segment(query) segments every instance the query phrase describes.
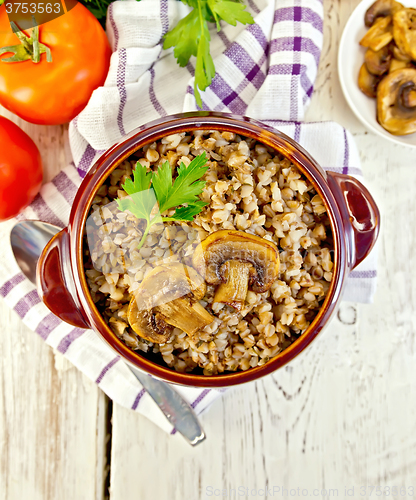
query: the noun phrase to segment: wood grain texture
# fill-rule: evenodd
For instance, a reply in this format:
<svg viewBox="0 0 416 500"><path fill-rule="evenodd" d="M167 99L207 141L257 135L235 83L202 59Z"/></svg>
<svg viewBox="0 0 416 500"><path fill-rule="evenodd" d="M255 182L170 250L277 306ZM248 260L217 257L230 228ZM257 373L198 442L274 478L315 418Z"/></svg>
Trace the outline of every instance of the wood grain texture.
<svg viewBox="0 0 416 500"><path fill-rule="evenodd" d="M288 366L261 381L230 390L201 417L208 439L196 449L191 449L177 436L167 436L146 419L118 406L114 406L111 478L111 500L127 500L224 498L223 487L231 498L247 498L256 492L237 489L241 486L250 490L276 486L275 497L282 497L282 489L301 489L293 496L316 496L322 499L321 489L338 489L338 498L345 498L345 487L354 488L353 498L369 498L370 489L360 491L359 486L416 486L416 379L415 328L416 316L415 243L416 209L413 200L416 195L415 151L391 143L366 131L350 110L342 94L337 73L337 49L342 30L358 0L325 0L324 44L316 86L307 120L336 120L353 133L360 151L363 170L382 211L382 226L379 248L379 287L373 305L342 304L337 316L311 347ZM219 489L216 496L210 487Z"/></svg>
<svg viewBox="0 0 416 500"><path fill-rule="evenodd" d="M38 336L23 325L17 315L0 300L0 500L103 500L108 469L107 460L107 440L108 400L100 390L60 354L54 352ZM42 156L45 172L44 181L49 180L67 164L68 156L65 141L67 127L43 127L29 124L0 108L0 113L14 121L26 131L38 145Z"/></svg>
<svg viewBox="0 0 416 500"><path fill-rule="evenodd" d="M113 409L110 500L168 500L222 498L224 494L208 495L216 489L236 490L233 499L254 496L250 489L275 488L275 498L282 497L282 489L300 489L301 495L322 498L321 489L338 489L338 498L345 498L345 487L356 487L350 498L370 498L369 494L361 495L360 486L416 486L416 282L415 277L416 171L414 151L391 143L366 131L349 109L340 89L336 67L338 42L344 26L358 0L325 0L324 46L314 95L307 120L336 120L353 133L360 151L363 170L382 211L382 227L379 248L379 287L373 305L342 304L337 316L311 347L288 366L261 381L230 390L201 417L208 439L194 450L177 435L168 436L145 418L118 406ZM58 358L38 337L23 326L15 315L0 302L0 500L41 499L100 500L103 496L107 468L108 406L102 393L76 370ZM49 177L65 163L64 127L37 127L16 120L40 146Z"/></svg>

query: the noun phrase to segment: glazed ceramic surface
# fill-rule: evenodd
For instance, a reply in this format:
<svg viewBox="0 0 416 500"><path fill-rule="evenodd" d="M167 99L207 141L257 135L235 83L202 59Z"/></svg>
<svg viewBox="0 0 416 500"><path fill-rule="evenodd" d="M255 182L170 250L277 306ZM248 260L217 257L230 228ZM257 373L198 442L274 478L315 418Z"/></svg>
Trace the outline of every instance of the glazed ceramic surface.
<svg viewBox="0 0 416 500"><path fill-rule="evenodd" d="M225 387L252 381L272 372L289 362L308 346L322 330L334 312L339 301L345 280L351 270L369 254L377 238L380 216L377 206L367 189L353 177L332 172L324 172L302 147L285 135L251 119L218 113L196 112L167 117L151 123L143 130L134 131L104 154L88 173L79 189L73 204L69 225L50 242L38 262L38 288L44 302L57 316L71 324L83 328L92 328L125 360L137 368L169 382L190 386L209 387ZM325 203L330 220L334 239L334 272L329 291L319 312L309 327L295 342L264 365L239 372L226 373L209 377L191 373L179 373L150 359L145 355L129 349L112 331L104 321L91 298L85 276L83 261L83 234L90 207L97 191L111 172L137 150L170 134L198 129L228 131L253 138L273 148L292 161L311 182Z"/></svg>

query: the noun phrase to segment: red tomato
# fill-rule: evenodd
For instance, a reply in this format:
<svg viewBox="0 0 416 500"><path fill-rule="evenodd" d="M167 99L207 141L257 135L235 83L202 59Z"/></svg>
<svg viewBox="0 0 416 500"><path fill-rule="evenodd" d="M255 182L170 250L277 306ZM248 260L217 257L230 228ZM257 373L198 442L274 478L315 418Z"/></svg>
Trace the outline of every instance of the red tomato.
<svg viewBox="0 0 416 500"><path fill-rule="evenodd" d="M42 182L43 172L41 158L38 148L30 137L14 123L4 117L0 117L0 222L15 216L24 208L31 203L39 191Z"/></svg>
<svg viewBox="0 0 416 500"><path fill-rule="evenodd" d="M99 22L81 3L62 16L39 26L39 41L51 49L52 62L47 62L45 52L38 63L28 60L20 62L3 62L2 59L10 57L12 53L6 53L0 56L0 104L22 118L32 123L48 125L56 125L68 122L81 112L88 102L92 93L97 87L102 86L108 73L111 51L107 37ZM16 45L20 43L10 26L4 4L0 9L0 47Z"/></svg>

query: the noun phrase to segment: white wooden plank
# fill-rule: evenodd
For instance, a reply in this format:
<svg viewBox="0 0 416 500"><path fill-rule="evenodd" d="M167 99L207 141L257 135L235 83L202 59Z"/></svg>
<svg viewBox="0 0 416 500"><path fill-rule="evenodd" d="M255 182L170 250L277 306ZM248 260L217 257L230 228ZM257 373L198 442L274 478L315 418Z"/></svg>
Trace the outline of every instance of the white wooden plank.
<svg viewBox="0 0 416 500"><path fill-rule="evenodd" d="M413 151L392 144L366 131L350 111L340 89L336 67L338 42L344 25L358 0L324 0L325 16L324 46L316 89L307 118L311 120L336 120L353 132L360 150L364 171L382 211L382 228L379 251L379 286L374 305L342 304L337 317L311 347L287 367L257 383L230 390L201 417L209 439L193 450L178 436L167 436L146 419L118 406L114 406L110 500L208 498L221 498L232 489L236 490L234 498L238 498L239 487L252 489L275 488L275 496L282 496L282 488L298 490L295 496L315 496L314 489L338 489L338 498L346 498L345 487L354 498L369 498L369 491L360 490L360 486L416 486L416 429L415 326L416 316L415 243L416 211L413 200L416 195L416 168Z"/></svg>
<svg viewBox="0 0 416 500"><path fill-rule="evenodd" d="M89 381L60 354L54 352L34 333L25 327L17 316L0 299L0 500L46 500L103 499L108 468L107 460L108 424L108 400L93 382ZM28 124L1 108L0 113L20 125L32 138L40 149L45 171L44 181L50 180L68 161L68 155L65 151L65 136L67 127L45 127Z"/></svg>
<svg viewBox="0 0 416 500"><path fill-rule="evenodd" d="M17 316L4 303L0 302L0 314L2 319L0 329L0 382L1 386L0 413L0 500L28 499L33 500L58 499L62 500L87 499L101 500L103 496L105 461L106 398L93 382L88 380L59 354L55 354L37 335L25 327Z"/></svg>

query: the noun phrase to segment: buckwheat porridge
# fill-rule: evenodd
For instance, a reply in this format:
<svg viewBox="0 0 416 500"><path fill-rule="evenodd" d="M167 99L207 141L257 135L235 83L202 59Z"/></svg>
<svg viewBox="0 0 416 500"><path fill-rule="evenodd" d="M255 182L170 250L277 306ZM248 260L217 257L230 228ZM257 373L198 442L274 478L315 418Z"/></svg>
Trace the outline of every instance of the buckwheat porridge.
<svg viewBox="0 0 416 500"><path fill-rule="evenodd" d="M92 298L109 327L132 350L159 356L159 362L181 372L197 371L209 375L261 366L290 345L306 330L318 312L328 291L332 277L333 237L325 206L311 184L287 158L253 139L226 132L200 130L172 135L144 147L115 169L101 187L93 201L87 226L84 247L86 275ZM207 169L202 178L206 183L199 198L208 204L188 221L167 221L153 224L145 238L146 222L128 210L121 210L117 200L131 199L123 187L128 179L132 179L137 161L149 171L155 172L168 160L175 180L180 165L188 166L192 160L205 152ZM172 217L176 212L172 207L161 215ZM152 217L156 214L158 206L153 199Z"/></svg>

